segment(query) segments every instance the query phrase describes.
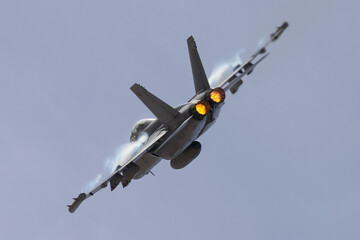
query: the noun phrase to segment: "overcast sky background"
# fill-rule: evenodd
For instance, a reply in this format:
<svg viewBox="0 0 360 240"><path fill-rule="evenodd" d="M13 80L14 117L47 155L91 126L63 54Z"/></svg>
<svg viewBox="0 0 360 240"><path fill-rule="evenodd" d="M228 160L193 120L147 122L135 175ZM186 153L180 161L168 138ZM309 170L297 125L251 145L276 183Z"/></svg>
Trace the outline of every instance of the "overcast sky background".
<svg viewBox="0 0 360 240"><path fill-rule="evenodd" d="M203 1L109 1L5 1L0 1L0 187L0 239L267 239L360 239L360 132L359 25L359 1L304 0L294 1L283 0ZM194 34L208 77L215 65L232 58L243 49L241 57L245 59L257 49L258 41L275 30L286 19L290 26L280 39L271 46L271 54L246 80L235 96L229 96L216 125L199 139L203 147L200 156L184 169L175 172L165 160L153 169L155 177L150 175L131 183L127 189L104 190L84 202L74 215L65 208L87 183L102 171L105 160L114 154L116 148L129 140L129 132L135 121L153 115L128 88L138 82L174 107L188 100L194 92L186 39Z"/></svg>

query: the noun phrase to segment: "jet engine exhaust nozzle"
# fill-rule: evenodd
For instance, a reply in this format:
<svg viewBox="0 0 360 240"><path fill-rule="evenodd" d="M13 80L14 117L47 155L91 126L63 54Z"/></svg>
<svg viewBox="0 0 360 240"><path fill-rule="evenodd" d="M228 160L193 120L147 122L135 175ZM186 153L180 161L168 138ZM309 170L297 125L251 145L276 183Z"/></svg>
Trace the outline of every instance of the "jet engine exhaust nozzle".
<svg viewBox="0 0 360 240"><path fill-rule="evenodd" d="M194 118L198 120L202 120L205 115L210 112L211 107L209 103L210 102L204 101L206 100L201 100L191 108L191 113L194 117Z"/></svg>
<svg viewBox="0 0 360 240"><path fill-rule="evenodd" d="M214 103L219 103L224 101L225 99L225 93L223 89L219 87L214 89L210 92L210 98L213 102Z"/></svg>

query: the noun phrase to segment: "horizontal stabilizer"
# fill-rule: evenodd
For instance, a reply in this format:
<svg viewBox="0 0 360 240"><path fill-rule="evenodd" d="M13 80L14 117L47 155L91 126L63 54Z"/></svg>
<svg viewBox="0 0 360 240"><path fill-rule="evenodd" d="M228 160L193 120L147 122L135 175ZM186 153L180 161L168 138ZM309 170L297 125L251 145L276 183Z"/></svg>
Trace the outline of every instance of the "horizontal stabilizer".
<svg viewBox="0 0 360 240"><path fill-rule="evenodd" d="M135 84L130 88L135 94L149 109L161 122L165 124L168 123L174 119L179 115L179 112L175 109L154 95L145 89L145 88L138 84Z"/></svg>

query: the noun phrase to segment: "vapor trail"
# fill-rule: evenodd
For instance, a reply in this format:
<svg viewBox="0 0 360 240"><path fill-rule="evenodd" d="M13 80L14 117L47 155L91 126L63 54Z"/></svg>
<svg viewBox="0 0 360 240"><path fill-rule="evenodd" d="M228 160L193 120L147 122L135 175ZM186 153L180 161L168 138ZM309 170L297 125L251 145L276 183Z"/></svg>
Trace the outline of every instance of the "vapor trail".
<svg viewBox="0 0 360 240"><path fill-rule="evenodd" d="M103 172L98 174L93 180L86 184L86 186L82 188L82 192L88 192L95 187L107 177L115 170L118 165L122 165L126 163L129 159L137 153L145 142L147 141L148 137L149 137L147 133L142 133L138 138L136 141L123 144L118 147L113 157L109 157L105 162Z"/></svg>
<svg viewBox="0 0 360 240"><path fill-rule="evenodd" d="M213 70L208 79L211 87L216 87L216 86L233 72L233 68L237 65L242 63L242 61L240 58L240 54L244 52L245 50L246 49L241 49L231 60L223 61L215 65L214 69Z"/></svg>

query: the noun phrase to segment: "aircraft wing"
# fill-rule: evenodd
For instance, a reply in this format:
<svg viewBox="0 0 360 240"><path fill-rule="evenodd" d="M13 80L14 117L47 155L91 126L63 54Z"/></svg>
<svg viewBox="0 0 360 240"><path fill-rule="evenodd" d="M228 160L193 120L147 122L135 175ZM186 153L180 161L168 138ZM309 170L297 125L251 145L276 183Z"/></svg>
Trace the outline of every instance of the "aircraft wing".
<svg viewBox="0 0 360 240"><path fill-rule="evenodd" d="M217 86L222 88L226 91L230 89L231 93L235 93L243 82L242 79L245 75L249 75L254 69L257 65L259 63L266 57L267 57L269 53L266 54L265 53L266 51L266 47L271 43L277 40L283 32L288 26L288 22L284 22L275 32L271 34L269 40L262 45L250 58L240 65L236 66L231 74L223 81ZM259 60L258 56L264 54L266 55L262 56ZM254 63L251 62L255 60L255 59L258 59L258 60Z"/></svg>
<svg viewBox="0 0 360 240"><path fill-rule="evenodd" d="M154 147L155 143L159 140L167 133L167 129L163 129L152 134L148 140L135 155L131 158L122 166L118 166L118 168L108 177L100 184L89 192L87 193L80 193L78 197L74 198L74 202L70 205L68 205L68 208L69 212L73 213L79 206L83 201L93 195L97 192L103 188L107 187L108 183L110 182L112 191L120 182L122 177L121 174L124 170L127 167L134 162L135 162L139 159L152 148ZM115 186L112 185L115 184Z"/></svg>

